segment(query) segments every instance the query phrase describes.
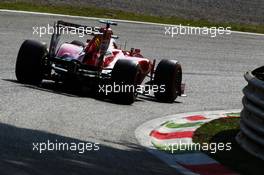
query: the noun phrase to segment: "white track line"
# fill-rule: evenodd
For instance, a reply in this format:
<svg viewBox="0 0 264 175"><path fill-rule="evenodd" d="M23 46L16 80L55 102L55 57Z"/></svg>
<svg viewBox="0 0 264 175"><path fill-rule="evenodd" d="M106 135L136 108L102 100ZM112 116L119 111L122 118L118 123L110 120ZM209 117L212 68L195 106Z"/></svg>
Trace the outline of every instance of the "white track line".
<svg viewBox="0 0 264 175"><path fill-rule="evenodd" d="M58 14L49 13L39 12L32 12L28 11L16 10L0 9L0 12L8 12L13 13L30 14L38 15L49 16L53 16L64 17L73 18L84 19L97 20L102 19L106 19L106 18L89 17L79 16L68 15ZM107 19L112 20L118 22L128 23L139 24L153 25L160 26L178 26L180 25L166 24L159 23L145 22L137 21L125 20L113 19L107 18ZM264 34L248 32L234 31L231 32L234 33L247 35L264 36ZM182 27L193 27L191 26L183 26L182 24Z"/></svg>
<svg viewBox="0 0 264 175"><path fill-rule="evenodd" d="M149 134L154 128L158 128L160 125L166 121L170 121L171 120L175 121L176 119L180 119L183 117L195 115L199 115L210 116L213 118L217 118L217 116L226 116L223 114L230 113L236 113L241 111L241 109L232 109L234 110L229 110L209 111L194 112L188 113L184 113L176 114L151 120L139 126L135 131L135 135L139 143L149 152L154 155L173 168L180 174L189 175L196 175L196 173L194 173L181 166L181 165L177 163L179 157L175 157L175 155L172 155L155 149L151 142L151 138Z"/></svg>

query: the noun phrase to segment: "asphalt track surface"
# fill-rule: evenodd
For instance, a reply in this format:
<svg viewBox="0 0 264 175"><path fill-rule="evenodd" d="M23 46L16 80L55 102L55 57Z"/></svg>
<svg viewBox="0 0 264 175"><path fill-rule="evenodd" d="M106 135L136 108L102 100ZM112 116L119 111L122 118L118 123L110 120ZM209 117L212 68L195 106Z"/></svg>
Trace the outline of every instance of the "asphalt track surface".
<svg viewBox="0 0 264 175"><path fill-rule="evenodd" d="M131 106L121 105L84 96L49 82L44 82L42 87L29 86L17 83L14 72L15 61L19 47L24 39L35 39L48 42L51 35L46 35L41 38L33 34L33 26L39 26L51 24L56 20L62 19L72 22L99 26L96 20L81 20L51 16L34 15L0 12L0 123L0 174L22 175L27 174L38 175L83 174L175 174L174 170L170 168L144 150L138 143L134 135L135 129L141 124L149 120L177 113L208 110L236 109L241 107L242 89L246 83L243 78L244 72L263 65L264 51L264 36L237 34L216 37L188 35L171 38L164 35L164 26L125 23L121 23L113 28L115 34L120 36L119 42L123 43L127 40L127 46L141 48L142 52L146 57L159 59L177 59L181 62L184 72L183 79L186 84L186 98L179 98L172 104L166 104L157 102L151 98L141 97ZM100 150L80 154L73 152L45 152L40 154L33 150L32 142L43 142L48 140L70 142L85 142L100 143Z"/></svg>

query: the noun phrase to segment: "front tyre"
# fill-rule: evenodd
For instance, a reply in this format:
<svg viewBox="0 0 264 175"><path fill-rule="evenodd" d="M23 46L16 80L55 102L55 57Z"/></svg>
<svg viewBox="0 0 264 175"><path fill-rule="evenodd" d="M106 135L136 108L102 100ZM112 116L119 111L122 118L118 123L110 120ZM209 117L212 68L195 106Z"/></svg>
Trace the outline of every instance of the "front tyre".
<svg viewBox="0 0 264 175"><path fill-rule="evenodd" d="M157 100L161 101L162 102L172 103L177 97L181 92L182 70L181 65L176 61L174 60L161 60L156 69L154 79L154 84L158 86L158 90L154 94Z"/></svg>
<svg viewBox="0 0 264 175"><path fill-rule="evenodd" d="M43 64L44 58L47 54L47 46L44 44L37 41L31 40L27 40L25 41L24 41L20 48L17 58L16 63L15 73L18 81L22 83L37 85L38 84L42 82L44 71Z"/></svg>
<svg viewBox="0 0 264 175"><path fill-rule="evenodd" d="M78 40L74 40L70 43L72 44L83 47L85 47L85 44L82 42Z"/></svg>

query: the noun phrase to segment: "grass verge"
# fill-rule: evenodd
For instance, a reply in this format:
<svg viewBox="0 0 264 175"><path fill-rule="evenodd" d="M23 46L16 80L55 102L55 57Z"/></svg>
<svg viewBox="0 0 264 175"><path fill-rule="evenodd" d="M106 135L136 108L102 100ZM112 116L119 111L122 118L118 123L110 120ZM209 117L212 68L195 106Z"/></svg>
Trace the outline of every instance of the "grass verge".
<svg viewBox="0 0 264 175"><path fill-rule="evenodd" d="M232 118L225 118L217 119L203 125L195 131L193 139L194 143L224 143L224 144L228 143L232 143L232 149L229 151L218 151L214 154L208 152L204 152L224 165L244 175L253 175L251 174L257 175L263 174L264 169L263 164L264 166L264 161L254 157L244 150L236 143L235 138L236 135L239 131L239 122L240 118L230 117Z"/></svg>
<svg viewBox="0 0 264 175"><path fill-rule="evenodd" d="M59 14L63 14L81 16L89 16L103 18L121 19L126 20L131 20L149 22L159 23L172 24L178 24L194 26L201 27L227 27L231 26L232 30L248 32L264 33L264 25L252 25L244 24L222 23L217 23L209 22L205 20L190 20L181 18L173 17L167 17L153 16L141 14L127 12L118 10L106 9L98 8L90 6L85 7L63 6L46 4L36 5L31 3L19 2L13 3L15 2L0 2L0 9L20 10L38 12L43 12Z"/></svg>

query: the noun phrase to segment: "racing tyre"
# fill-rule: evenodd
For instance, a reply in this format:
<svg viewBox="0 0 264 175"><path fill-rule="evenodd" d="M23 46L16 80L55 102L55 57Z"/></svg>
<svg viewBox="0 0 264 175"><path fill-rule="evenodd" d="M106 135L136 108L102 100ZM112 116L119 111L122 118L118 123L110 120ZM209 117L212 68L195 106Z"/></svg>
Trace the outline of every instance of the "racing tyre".
<svg viewBox="0 0 264 175"><path fill-rule="evenodd" d="M113 89L112 95L115 102L123 104L132 104L135 100L137 95L136 90L137 80L140 73L140 68L138 64L130 60L118 60L115 65L112 71L112 77L113 83L114 83L112 87Z"/></svg>
<svg viewBox="0 0 264 175"><path fill-rule="evenodd" d="M154 94L157 100L161 101L162 102L172 103L177 97L181 92L182 70L181 66L177 61L173 60L161 60L156 69L154 79L154 84L158 86L159 87L157 91Z"/></svg>
<svg viewBox="0 0 264 175"><path fill-rule="evenodd" d="M24 41L20 48L17 58L16 63L15 73L18 81L22 83L24 83L36 85L42 82L44 70L43 67L43 62L44 58L47 54L47 46L39 42L32 40L27 40L25 41Z"/></svg>
<svg viewBox="0 0 264 175"><path fill-rule="evenodd" d="M70 43L78 46L86 47L84 46L86 45L82 42L77 40L74 40Z"/></svg>

